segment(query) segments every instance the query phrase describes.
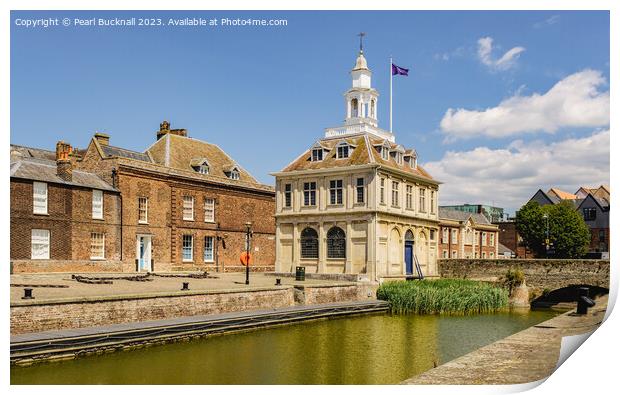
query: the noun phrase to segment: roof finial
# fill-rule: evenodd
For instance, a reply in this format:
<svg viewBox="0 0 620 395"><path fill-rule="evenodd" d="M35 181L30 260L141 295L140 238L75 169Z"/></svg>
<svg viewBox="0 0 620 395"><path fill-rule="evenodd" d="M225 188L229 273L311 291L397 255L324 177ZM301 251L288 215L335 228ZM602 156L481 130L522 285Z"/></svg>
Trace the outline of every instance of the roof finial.
<svg viewBox="0 0 620 395"><path fill-rule="evenodd" d="M366 34L365 32L361 32L357 35L360 37L360 53L363 53L363 38Z"/></svg>

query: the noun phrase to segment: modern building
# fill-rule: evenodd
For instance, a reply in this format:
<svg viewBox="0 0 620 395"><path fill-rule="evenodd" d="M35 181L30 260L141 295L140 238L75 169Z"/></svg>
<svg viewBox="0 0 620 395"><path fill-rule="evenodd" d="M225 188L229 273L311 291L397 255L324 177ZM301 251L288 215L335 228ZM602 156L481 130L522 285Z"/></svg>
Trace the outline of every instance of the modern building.
<svg viewBox="0 0 620 395"><path fill-rule="evenodd" d="M156 271L189 270L227 271L243 269L238 256L246 247L246 224L250 224L253 235L251 243L254 270L273 270L275 258L275 194L273 188L260 183L216 145L188 137L185 129L172 129L165 120L154 135L155 142L142 153L110 145L110 136L97 132L85 150L72 150L68 144L59 144L54 163L46 153L46 159L19 157L18 152L37 150L15 147L17 161L11 164L11 259L20 267L31 266L36 261L37 270L46 271L46 260L61 261L54 264L54 268L64 267L64 272L87 268L91 271ZM68 237L69 229L83 229L73 235L72 244L56 245ZM38 180L34 166L46 166L45 178ZM71 210L67 208L68 197L61 197L69 188L73 194ZM35 245L39 238L49 253L34 254L41 248ZM37 205L49 205L51 213L38 212ZM62 173L73 173L73 181L63 181ZM54 228L49 222L57 219L66 225ZM21 221L27 213L28 221Z"/></svg>
<svg viewBox="0 0 620 395"><path fill-rule="evenodd" d="M439 207L442 208L460 211L468 213L477 214L482 214L491 222L498 222L504 220L504 209L499 207L489 206L491 205L473 204L464 204L460 205L443 205Z"/></svg>
<svg viewBox="0 0 620 395"><path fill-rule="evenodd" d="M297 266L304 266L307 273L355 273L374 281L416 274L416 261L425 276L437 275L438 193L439 182L435 180L419 165L417 152L396 143L395 135L378 127L377 108L379 94L371 85L371 73L361 49L351 72L352 86L345 94L345 125L325 129L324 137L316 141L282 170L273 174L276 178L276 272L294 272Z"/></svg>
<svg viewBox="0 0 620 395"><path fill-rule="evenodd" d="M482 213L472 213L439 207L440 232L439 249L439 256L443 259L493 259L498 258L498 236L499 230L498 226L493 224Z"/></svg>

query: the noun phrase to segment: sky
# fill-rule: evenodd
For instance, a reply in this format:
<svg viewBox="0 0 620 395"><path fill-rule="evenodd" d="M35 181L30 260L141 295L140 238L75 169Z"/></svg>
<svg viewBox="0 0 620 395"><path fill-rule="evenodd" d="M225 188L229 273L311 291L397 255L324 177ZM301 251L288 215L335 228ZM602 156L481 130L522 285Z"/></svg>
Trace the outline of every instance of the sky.
<svg viewBox="0 0 620 395"><path fill-rule="evenodd" d="M398 143L417 150L420 164L440 182L440 204L492 204L513 213L539 189L555 187L573 192L582 186L609 184L610 129L609 120L609 15L608 11L456 11L284 12L142 11L128 12L12 11L11 16L11 143L50 149L61 139L83 149L97 130L111 135L111 145L142 151L153 143L160 121L169 120L172 128L186 128L190 136L217 144L260 181L274 185L272 172L279 171L324 135L324 128L342 125L345 113L343 94L351 85L350 73L359 49L358 32L365 31L364 52L373 75L372 84L379 91L378 114L380 128L389 129L389 59L392 55L395 64L410 69L408 77L393 77L393 130ZM75 26L75 18L161 18L160 26ZM221 26L222 18L285 19L287 26ZM169 20L188 18L218 19L218 26L168 26ZM25 21L48 18L68 19L69 25L25 27Z"/></svg>

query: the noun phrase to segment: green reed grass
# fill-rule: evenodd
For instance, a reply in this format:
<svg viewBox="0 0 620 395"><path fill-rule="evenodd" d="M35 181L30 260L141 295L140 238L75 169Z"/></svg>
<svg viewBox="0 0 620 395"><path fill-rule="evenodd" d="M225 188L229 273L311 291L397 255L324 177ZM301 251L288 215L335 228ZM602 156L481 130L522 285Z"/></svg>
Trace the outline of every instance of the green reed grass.
<svg viewBox="0 0 620 395"><path fill-rule="evenodd" d="M468 280L454 279L438 279L440 280L393 281L384 283L377 289L377 298L390 302L392 312L401 314L406 313L429 314L470 314L495 312L508 307L508 290L490 284Z"/></svg>

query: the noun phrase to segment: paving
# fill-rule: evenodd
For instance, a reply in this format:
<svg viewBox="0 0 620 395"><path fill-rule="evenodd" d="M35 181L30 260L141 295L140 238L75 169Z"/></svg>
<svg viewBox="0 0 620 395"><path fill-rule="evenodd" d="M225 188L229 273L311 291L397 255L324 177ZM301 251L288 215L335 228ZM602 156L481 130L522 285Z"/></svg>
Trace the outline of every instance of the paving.
<svg viewBox="0 0 620 395"><path fill-rule="evenodd" d="M245 285L245 273L210 273L214 278L161 277L157 276L150 276L154 281L131 281L124 279L113 279L111 284L91 284L79 282L72 278L72 273L36 274L14 274L10 276L11 283L10 298L12 305L49 301L59 301L79 298L120 297L130 295L141 295L180 292L183 282L188 282L190 292L205 291L232 291L275 287L276 276L259 273L250 273L250 285ZM345 284L353 284L342 281L310 279L303 281L296 281L294 277L281 277L281 283L285 286L329 286ZM136 274L108 273L88 273L80 275L88 278L107 277L119 278L136 276ZM23 300L24 288L31 288L35 299L29 300ZM180 275L186 275L191 273L180 273L176 272L169 274Z"/></svg>
<svg viewBox="0 0 620 395"><path fill-rule="evenodd" d="M533 382L543 379L552 374L559 360L562 337L588 333L594 331L602 323L607 305L607 295L597 299L597 304L585 315L576 315L574 311L563 314L513 335L472 352L405 381L401 384L453 384L457 385L472 384L517 384Z"/></svg>

